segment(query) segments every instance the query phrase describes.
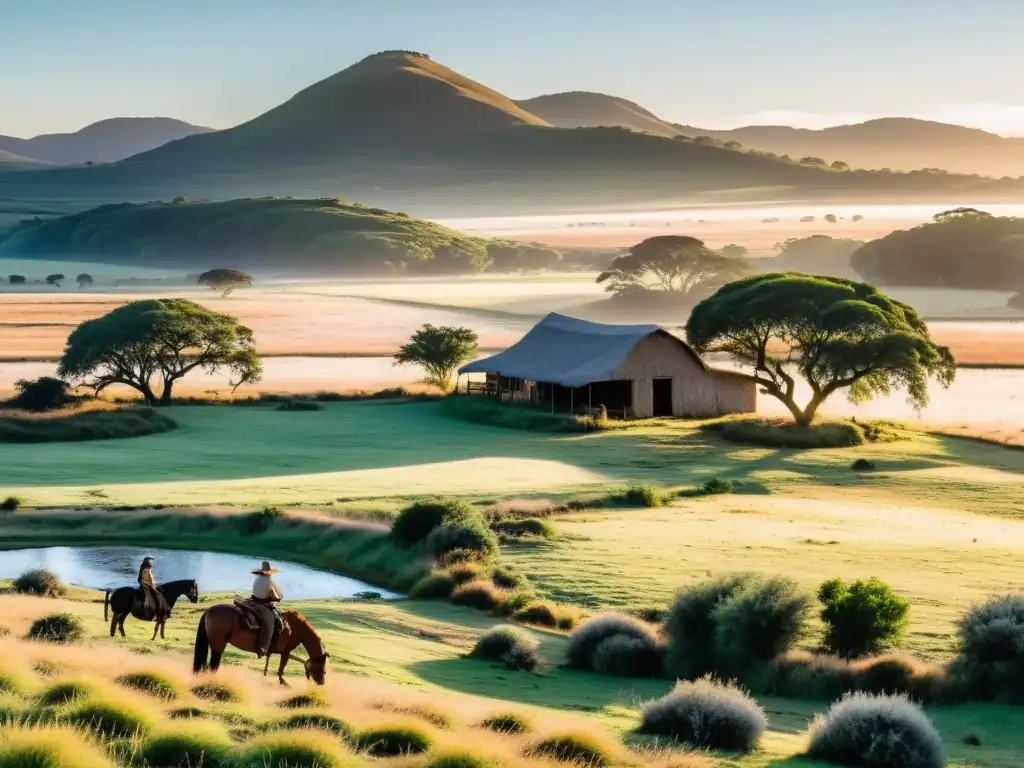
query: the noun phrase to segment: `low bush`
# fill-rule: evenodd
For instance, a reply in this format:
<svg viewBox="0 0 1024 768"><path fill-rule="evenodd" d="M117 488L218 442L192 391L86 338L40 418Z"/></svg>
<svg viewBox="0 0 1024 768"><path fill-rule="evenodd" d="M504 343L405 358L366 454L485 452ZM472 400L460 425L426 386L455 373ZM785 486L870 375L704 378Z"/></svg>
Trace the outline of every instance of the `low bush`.
<svg viewBox="0 0 1024 768"><path fill-rule="evenodd" d="M330 702L323 694L318 691L313 690L291 696L278 702L278 706L285 709L316 708L327 708L331 706Z"/></svg>
<svg viewBox="0 0 1024 768"><path fill-rule="evenodd" d="M102 747L94 739L78 730L64 726L41 726L37 724L0 725L0 768L112 768L112 763Z"/></svg>
<svg viewBox="0 0 1024 768"><path fill-rule="evenodd" d="M579 421L566 414L553 414L548 410L540 409L527 404L497 403L485 397L452 396L442 399L441 410L445 415L474 423L519 430L556 433L589 431L593 425Z"/></svg>
<svg viewBox="0 0 1024 768"><path fill-rule="evenodd" d="M413 754L420 754L425 752L431 747L433 740L428 732L413 725L402 724L375 727L365 730L359 733L356 739L357 748L375 757L394 757Z"/></svg>
<svg viewBox="0 0 1024 768"><path fill-rule="evenodd" d="M295 731L280 731L264 735L249 743L233 768L351 768L354 761L339 739L332 734L303 729Z"/></svg>
<svg viewBox="0 0 1024 768"><path fill-rule="evenodd" d="M536 648L524 645L515 645L504 656L502 660L506 669L512 671L535 672L540 665L540 661Z"/></svg>
<svg viewBox="0 0 1024 768"><path fill-rule="evenodd" d="M971 697L986 700L998 700L1016 703L1024 702L1024 593L995 598L972 608L957 624L959 648L950 670L957 684Z"/></svg>
<svg viewBox="0 0 1024 768"><path fill-rule="evenodd" d="M753 679L752 688L765 695L833 701L848 693L859 691L877 694L906 694L916 701L942 703L950 701L954 696L943 669L909 657L894 655L886 655L864 658L853 661L831 655L820 655L801 652L789 652L776 658Z"/></svg>
<svg viewBox="0 0 1024 768"><path fill-rule="evenodd" d="M593 654L592 667L594 671L605 675L640 678L648 678L660 676L663 666L663 650L659 643L652 642L650 638L641 638L618 634L607 638L598 644Z"/></svg>
<svg viewBox="0 0 1024 768"><path fill-rule="evenodd" d="M663 492L651 486L643 485L630 485L625 489L613 495L613 500L622 503L626 504L651 508L662 506L665 502L665 496Z"/></svg>
<svg viewBox="0 0 1024 768"><path fill-rule="evenodd" d="M33 569L23 573L14 580L13 585L14 591L21 594L27 594L44 597L55 598L66 596L68 592L67 588L56 574L46 569Z"/></svg>
<svg viewBox="0 0 1024 768"><path fill-rule="evenodd" d="M527 582L526 578L522 575L506 567L498 566L491 570L490 578L496 585L503 589L518 589L526 586Z"/></svg>
<svg viewBox="0 0 1024 768"><path fill-rule="evenodd" d="M40 704L52 706L60 706L79 699L85 699L97 695L99 689L93 683L86 681L61 681L45 689L39 697Z"/></svg>
<svg viewBox="0 0 1024 768"><path fill-rule="evenodd" d="M666 650L666 669L671 675L684 680L693 680L716 671L715 623L714 615L717 608L757 577L752 574L734 574L696 584L680 591L666 613L665 630L668 637L668 646Z"/></svg>
<svg viewBox="0 0 1024 768"><path fill-rule="evenodd" d="M30 685L30 680L26 673L13 665L9 666L5 659L4 666L0 666L0 693L20 693L25 691Z"/></svg>
<svg viewBox="0 0 1024 768"><path fill-rule="evenodd" d="M450 601L455 604L487 611L493 611L501 605L505 598L505 592L489 581L479 579L457 586L450 596Z"/></svg>
<svg viewBox="0 0 1024 768"><path fill-rule="evenodd" d="M536 639L527 632L517 627L506 625L498 625L487 630L478 640L469 655L475 658L494 660L501 660L514 648L518 646L536 649L538 645Z"/></svg>
<svg viewBox="0 0 1024 768"><path fill-rule="evenodd" d="M659 606L637 606L625 608L624 612L642 621L652 624L660 624L664 622L667 614L667 608Z"/></svg>
<svg viewBox="0 0 1024 768"><path fill-rule="evenodd" d="M180 694L179 686L171 679L159 672L150 671L125 674L115 679L117 683L126 687L132 688L148 695L168 700L176 699Z"/></svg>
<svg viewBox="0 0 1024 768"><path fill-rule="evenodd" d="M284 730L292 730L308 728L326 731L339 737L343 740L350 743L354 741L356 731L350 724L332 715L318 712L298 713L291 715L276 723L274 727Z"/></svg>
<svg viewBox="0 0 1024 768"><path fill-rule="evenodd" d="M205 710L196 706L184 706L169 710L167 714L169 718L173 720L184 719L199 719L208 717L209 713Z"/></svg>
<svg viewBox="0 0 1024 768"><path fill-rule="evenodd" d="M691 682L679 682L670 693L659 699L647 703L641 708L642 720L639 731L643 733L669 737L697 748L720 749L739 752L750 752L768 727L764 709L752 698L733 684L724 684L707 677Z"/></svg>
<svg viewBox="0 0 1024 768"><path fill-rule="evenodd" d="M426 540L426 549L439 559L452 550L467 550L477 553L479 558L486 559L497 553L499 542L478 512L472 516L453 520L433 529Z"/></svg>
<svg viewBox="0 0 1024 768"><path fill-rule="evenodd" d="M191 689L192 693L195 697L203 700L221 703L241 703L245 701L245 697L240 689L229 684L221 682L208 681L196 685Z"/></svg>
<svg viewBox="0 0 1024 768"><path fill-rule="evenodd" d="M459 752L449 752L434 757L426 764L426 768L499 768L500 763L492 759L469 752L461 751Z"/></svg>
<svg viewBox="0 0 1024 768"><path fill-rule="evenodd" d="M453 564L447 567L446 571L454 581L456 586L484 577L484 566L478 562L467 561Z"/></svg>
<svg viewBox="0 0 1024 768"><path fill-rule="evenodd" d="M324 406L318 401L308 399L296 398L283 401L276 406L276 410L283 411L300 411L307 412L324 410Z"/></svg>
<svg viewBox="0 0 1024 768"><path fill-rule="evenodd" d="M538 602L531 604L514 614L515 619L521 622L551 628L558 627L559 607L550 602Z"/></svg>
<svg viewBox="0 0 1024 768"><path fill-rule="evenodd" d="M600 738L588 733L568 733L553 736L540 740L528 750L531 755L573 764L597 768L610 765L615 761L615 755Z"/></svg>
<svg viewBox="0 0 1024 768"><path fill-rule="evenodd" d="M409 598L422 600L435 599L448 599L457 586L455 578L448 571L434 571L416 582L409 592Z"/></svg>
<svg viewBox="0 0 1024 768"><path fill-rule="evenodd" d="M256 535L264 533L270 530L276 524L284 520L287 516L284 510L277 507L269 506L249 513L239 518L243 531L247 535Z"/></svg>
<svg viewBox="0 0 1024 768"><path fill-rule="evenodd" d="M70 387L66 381L52 377L44 376L33 380L18 380L15 384L16 396L5 404L7 407L37 412L43 412L57 410L74 403L81 398L70 395Z"/></svg>
<svg viewBox="0 0 1024 768"><path fill-rule="evenodd" d="M826 629L823 645L830 652L849 659L877 653L897 643L901 638L908 624L909 605L886 584L877 578L856 581L848 585L837 578L825 582L819 587L818 596L823 606L821 617Z"/></svg>
<svg viewBox="0 0 1024 768"><path fill-rule="evenodd" d="M702 495L709 495L730 494L735 491L735 486L733 482L728 480L724 480L717 477L712 477L701 486Z"/></svg>
<svg viewBox="0 0 1024 768"><path fill-rule="evenodd" d="M570 637L567 649L567 664L572 668L587 670L593 670L595 653L600 645L610 638L620 636L646 642L652 649L658 646L658 639L654 628L624 614L609 612L592 617L575 629Z"/></svg>
<svg viewBox="0 0 1024 768"><path fill-rule="evenodd" d="M22 501L19 497L13 496L9 496L0 501L0 511L9 512L16 511L22 505Z"/></svg>
<svg viewBox="0 0 1024 768"><path fill-rule="evenodd" d="M734 442L772 447L800 449L832 448L862 445L866 440L865 431L861 425L852 421L822 421L803 427L788 419L730 418L707 424L705 428L717 432L725 439Z"/></svg>
<svg viewBox="0 0 1024 768"><path fill-rule="evenodd" d="M232 743L220 728L210 723L190 723L184 726L149 737L140 745L138 753L148 766L158 766L165 768L228 768L232 761Z"/></svg>
<svg viewBox="0 0 1024 768"><path fill-rule="evenodd" d="M461 500L437 497L416 502L401 510L395 519L391 531L391 537L401 546L409 547L424 541L434 529L458 519L472 517L476 510Z"/></svg>
<svg viewBox="0 0 1024 768"><path fill-rule="evenodd" d="M862 472L874 470L876 467L873 461L863 458L859 458L852 463L851 468L852 470Z"/></svg>
<svg viewBox="0 0 1024 768"><path fill-rule="evenodd" d="M170 417L151 408L141 407L127 407L113 410L79 411L42 418L8 416L0 418L0 443L27 443L68 442L126 438L163 433L174 429L178 426Z"/></svg>
<svg viewBox="0 0 1024 768"><path fill-rule="evenodd" d="M492 714L480 722L479 726L488 730L504 734L519 735L531 732L533 728L532 722L524 715L512 712Z"/></svg>
<svg viewBox="0 0 1024 768"><path fill-rule="evenodd" d="M69 722L86 730L94 732L107 738L127 738L136 735L145 736L153 726L152 717L147 710L138 709L126 704L100 700L88 700L71 711L67 717Z"/></svg>
<svg viewBox="0 0 1024 768"><path fill-rule="evenodd" d="M557 537L557 531L552 524L544 520L536 518L523 518L525 519L502 520L492 523L491 528L494 532L502 536L513 539L530 538L551 539Z"/></svg>
<svg viewBox="0 0 1024 768"><path fill-rule="evenodd" d="M29 639L57 643L70 643L79 641L84 635L84 625L79 617L70 613L61 613L43 617L33 622L27 635Z"/></svg>
<svg viewBox="0 0 1024 768"><path fill-rule="evenodd" d="M880 696L859 693L848 695L831 706L827 714L818 716L810 728L809 757L843 765L871 768L944 768L946 764L942 740L929 719L920 708L902 696Z"/></svg>
<svg viewBox="0 0 1024 768"><path fill-rule="evenodd" d="M449 730L454 727L454 720L448 713L425 704L410 704L398 705L387 702L380 702L376 708L400 715L405 715L423 720L440 729Z"/></svg>

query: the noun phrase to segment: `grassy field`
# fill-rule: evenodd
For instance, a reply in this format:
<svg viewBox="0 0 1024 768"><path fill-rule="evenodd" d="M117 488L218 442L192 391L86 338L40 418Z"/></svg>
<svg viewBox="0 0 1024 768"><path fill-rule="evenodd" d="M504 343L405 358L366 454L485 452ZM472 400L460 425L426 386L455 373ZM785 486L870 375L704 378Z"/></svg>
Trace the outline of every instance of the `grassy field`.
<svg viewBox="0 0 1024 768"><path fill-rule="evenodd" d="M331 714L362 727L394 719L386 709L420 706L450 717L451 727L433 731L443 746L465 748L506 758L505 765L518 765L511 739L494 740L471 726L490 713L513 710L524 714L544 732L581 731L601 734L610 745L621 739L632 748L619 754L624 763L697 768L714 765L749 768L816 767L826 765L798 759L805 747L805 727L822 705L775 699L762 699L771 726L758 751L744 758L713 754L693 755L677 751L645 752L644 741L629 732L638 724L637 704L666 692L668 682L604 677L560 668L565 642L561 636L536 631L545 665L538 675L506 672L490 663L460 658L494 621L477 612L437 603L399 602L318 601L294 604L322 633L333 662L326 692ZM185 690L193 683L188 672L194 629L203 606L181 605L168 627L168 640L149 643L149 626L129 620L127 641L106 639L101 607L93 596L79 592L76 600L53 601L0 595L3 622L13 635L0 641L5 657L14 654L38 668L42 660L62 678L90 679L110 691L114 676L134 671L159 670L182 691L173 702L163 704L125 691L118 694L123 703L149 710L154 716L174 707L198 705L220 719L244 714L242 737L281 717L275 703L308 687L297 665L290 672L293 689L283 691L259 674L262 665L253 657L229 652L220 676L245 696L246 704L220 706L194 700ZM929 711L945 740L952 766L1015 767L1024 746L1024 711L992 706L977 705ZM57 647L17 641L35 617L58 611L70 611L84 618L88 636L84 645ZM27 671L25 696L53 682ZM965 746L961 741L967 733L981 737L982 747Z"/></svg>

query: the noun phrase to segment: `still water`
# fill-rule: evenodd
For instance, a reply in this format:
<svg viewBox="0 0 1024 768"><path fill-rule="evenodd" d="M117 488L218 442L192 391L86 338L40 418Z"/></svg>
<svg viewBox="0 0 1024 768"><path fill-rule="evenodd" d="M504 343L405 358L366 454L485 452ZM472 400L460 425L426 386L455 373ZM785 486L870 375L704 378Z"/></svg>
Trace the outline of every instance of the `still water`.
<svg viewBox="0 0 1024 768"><path fill-rule="evenodd" d="M12 579L29 569L44 568L55 573L65 582L76 586L103 589L135 584L139 565L145 556L154 557L154 572L159 583L192 578L198 582L201 594L213 592L231 592L248 596L253 582L252 570L259 567L264 556L251 557L210 552L122 547L51 547L4 551L0 551L0 579ZM281 570L274 578L288 600L301 599L351 597L361 592L376 592L389 599L399 595L345 576L317 570L295 563L271 560L273 566Z"/></svg>

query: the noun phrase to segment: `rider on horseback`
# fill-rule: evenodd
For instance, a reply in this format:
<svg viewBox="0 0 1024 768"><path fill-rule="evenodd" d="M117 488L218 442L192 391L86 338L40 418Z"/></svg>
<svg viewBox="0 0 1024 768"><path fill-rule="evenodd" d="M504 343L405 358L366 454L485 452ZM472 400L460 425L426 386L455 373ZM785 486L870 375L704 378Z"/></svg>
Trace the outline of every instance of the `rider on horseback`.
<svg viewBox="0 0 1024 768"><path fill-rule="evenodd" d="M162 593L157 589L152 571L153 558L148 556L141 562L138 577L140 603L144 606L148 606L152 611L155 618L165 618L171 616L171 609Z"/></svg>
<svg viewBox="0 0 1024 768"><path fill-rule="evenodd" d="M284 622L276 603L283 599L283 593L274 581L272 575L280 570L271 567L269 561L263 561L260 568L252 571L256 578L253 583L251 600L263 608L261 619L261 629L258 640L257 656L261 657L268 652L275 636L284 632Z"/></svg>

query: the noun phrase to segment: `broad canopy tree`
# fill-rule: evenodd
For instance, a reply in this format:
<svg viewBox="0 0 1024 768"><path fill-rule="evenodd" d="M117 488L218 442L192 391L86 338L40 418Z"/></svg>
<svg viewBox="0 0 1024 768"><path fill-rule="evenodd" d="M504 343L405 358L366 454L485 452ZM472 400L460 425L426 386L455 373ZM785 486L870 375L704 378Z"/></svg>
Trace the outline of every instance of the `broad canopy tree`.
<svg viewBox="0 0 1024 768"><path fill-rule="evenodd" d="M58 375L63 379L81 384L100 392L111 385L120 384L138 390L150 405L170 403L175 382L194 370L201 370L209 374L227 372L233 388L261 380L262 366L255 349L252 331L230 316L217 313L185 299L149 299L129 303L101 317L83 323L70 334L58 368ZM155 384L158 380L162 386L160 396L156 394Z"/></svg>
<svg viewBox="0 0 1024 768"><path fill-rule="evenodd" d="M452 375L458 366L474 357L478 350L478 336L473 330L464 327L446 326L436 326L426 323L422 328L415 332L411 338L394 356L394 365L419 365L427 372L426 381L446 391L450 388Z"/></svg>
<svg viewBox="0 0 1024 768"><path fill-rule="evenodd" d="M87 273L81 273L76 277L76 281L80 290L83 288L90 287L93 285L94 281L93 277Z"/></svg>
<svg viewBox="0 0 1024 768"><path fill-rule="evenodd" d="M606 271L597 277L597 283L606 283L606 290L619 298L642 296L658 291L694 299L703 297L722 284L753 272L753 267L745 260L720 254L706 247L703 241L689 236L656 236L642 241L614 260Z"/></svg>
<svg viewBox="0 0 1024 768"><path fill-rule="evenodd" d="M889 298L873 286L839 278L790 273L770 273L746 278L726 285L695 307L685 327L689 343L701 353L726 352L754 368L754 377L763 392L782 401L800 426L809 426L822 403L836 391L846 389L849 400L855 403L905 387L910 403L919 408L927 404L929 377L948 387L955 377L955 363L950 349L932 342L925 324L911 307ZM810 389L811 396L804 406L797 404L796 376L803 377Z"/></svg>
<svg viewBox="0 0 1024 768"><path fill-rule="evenodd" d="M213 269L202 273L197 279L198 285L205 285L214 290L222 291L222 298L228 296L235 288L240 286L251 287L253 283L253 276L241 271L232 269Z"/></svg>

